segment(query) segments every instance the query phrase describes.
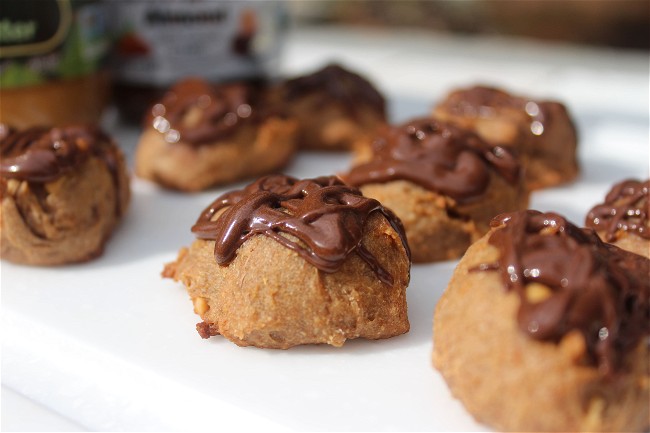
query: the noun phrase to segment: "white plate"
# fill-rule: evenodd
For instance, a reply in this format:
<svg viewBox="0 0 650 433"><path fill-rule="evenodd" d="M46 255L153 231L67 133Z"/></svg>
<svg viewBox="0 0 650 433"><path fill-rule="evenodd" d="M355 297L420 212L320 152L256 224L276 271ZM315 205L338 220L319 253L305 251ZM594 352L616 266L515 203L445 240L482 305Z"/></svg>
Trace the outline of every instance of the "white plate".
<svg viewBox="0 0 650 433"><path fill-rule="evenodd" d="M315 430L483 430L450 394L440 375L430 366L432 313L437 300L445 288L456 262L413 266L408 298L411 331L406 335L383 341L350 341L342 348L323 346L296 347L286 351L240 348L220 337L202 340L193 328L198 319L182 286L159 276L164 263L174 259L176 251L193 240L189 229L201 210L224 189L189 196L162 190L149 183L134 179L132 207L101 258L90 263L56 268L38 268L2 263L2 383L93 430L225 430L249 428ZM559 211L580 224L587 210L602 199L612 183L628 177L647 178L649 155L647 119L584 111L575 116L581 133L580 156L583 172L574 184L532 194L531 208ZM286 172L299 177L310 177L344 170L349 162L346 155L311 153L299 155ZM392 107L394 120L425 113L430 102L395 98ZM122 144L132 148L138 131L120 128L116 133Z"/></svg>

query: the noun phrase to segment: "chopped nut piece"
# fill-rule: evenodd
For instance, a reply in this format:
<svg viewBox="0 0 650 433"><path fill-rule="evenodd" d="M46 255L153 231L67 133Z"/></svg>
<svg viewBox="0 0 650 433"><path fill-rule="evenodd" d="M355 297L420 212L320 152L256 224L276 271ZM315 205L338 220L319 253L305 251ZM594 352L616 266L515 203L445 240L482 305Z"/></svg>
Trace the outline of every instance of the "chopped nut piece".
<svg viewBox="0 0 650 433"><path fill-rule="evenodd" d="M76 140L76 144L79 149L80 150L84 151L88 149L89 147L89 142L86 140L82 138L80 138Z"/></svg>
<svg viewBox="0 0 650 433"><path fill-rule="evenodd" d="M551 289L543 284L537 283L529 283L526 287L526 298L529 302L534 303L538 303L543 301L550 297L551 293Z"/></svg>
<svg viewBox="0 0 650 433"><path fill-rule="evenodd" d="M581 360L585 353L586 349L586 345L583 335L578 331L572 331L563 337L560 343L560 348L562 352L566 354L569 358L575 362Z"/></svg>
<svg viewBox="0 0 650 433"><path fill-rule="evenodd" d="M602 421L604 413L606 407L606 403L604 399L600 397L594 397L590 402L587 410L587 414L585 418L583 426L585 431L597 431L601 429Z"/></svg>
<svg viewBox="0 0 650 433"><path fill-rule="evenodd" d="M541 230L540 229L540 234L545 235L552 235L558 232L558 227L549 225L550 226L547 226Z"/></svg>
<svg viewBox="0 0 650 433"><path fill-rule="evenodd" d="M194 106L186 113L182 120L183 126L190 128L196 126L201 120L203 114L203 110L197 106Z"/></svg>
<svg viewBox="0 0 650 433"><path fill-rule="evenodd" d="M203 317L203 316L210 308L208 303L206 299L202 297L195 297L194 299L193 297L194 312L200 316Z"/></svg>
<svg viewBox="0 0 650 433"><path fill-rule="evenodd" d="M439 208L443 209L447 207L447 204L444 197L440 196L437 196L434 202L435 206L436 206Z"/></svg>

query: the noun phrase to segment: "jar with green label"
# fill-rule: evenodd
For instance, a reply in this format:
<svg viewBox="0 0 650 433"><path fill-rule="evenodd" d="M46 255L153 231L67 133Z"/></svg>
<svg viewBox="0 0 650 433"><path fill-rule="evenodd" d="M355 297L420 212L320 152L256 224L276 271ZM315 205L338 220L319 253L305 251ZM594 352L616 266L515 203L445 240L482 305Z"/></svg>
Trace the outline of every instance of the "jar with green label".
<svg viewBox="0 0 650 433"><path fill-rule="evenodd" d="M0 18L0 121L21 128L33 125L57 125L97 121L108 101L110 84L109 75L106 63L110 47L109 28L104 4L97 0L3 0Z"/></svg>

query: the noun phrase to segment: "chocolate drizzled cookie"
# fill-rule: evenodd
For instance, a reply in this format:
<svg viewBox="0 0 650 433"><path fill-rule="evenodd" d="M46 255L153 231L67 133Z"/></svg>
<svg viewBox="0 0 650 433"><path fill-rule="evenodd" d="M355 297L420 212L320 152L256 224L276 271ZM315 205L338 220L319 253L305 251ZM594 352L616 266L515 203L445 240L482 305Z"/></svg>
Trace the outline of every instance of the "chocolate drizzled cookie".
<svg viewBox="0 0 650 433"><path fill-rule="evenodd" d="M192 229L197 238L190 247L181 249L176 260L166 265L162 275L183 282L202 321L196 327L203 339L219 334L239 345L284 349L301 344L328 344L341 347L347 339L358 338L380 339L392 337L409 331L405 293L410 277L409 251L400 221L376 200L364 197L357 189L346 185L333 176L300 180L284 175L271 175L259 179L243 189L223 194L206 208Z"/></svg>
<svg viewBox="0 0 650 433"><path fill-rule="evenodd" d="M101 254L105 243L124 213L129 201L129 184L124 157L118 147L108 135L95 126L35 127L19 131L6 125L0 125L0 196L2 200L1 213L1 258L20 263L40 265L55 265L88 260Z"/></svg>
<svg viewBox="0 0 650 433"><path fill-rule="evenodd" d="M268 103L265 86L261 83L238 82L216 85L197 78L182 80L170 88L161 100L153 105L145 121L145 128L138 144L135 157L135 171L139 176L153 181L165 187L185 191L196 191L246 178L275 172L285 165L293 155L296 147L296 122L288 118L278 106Z"/></svg>
<svg viewBox="0 0 650 433"><path fill-rule="evenodd" d="M436 305L433 332L433 362L447 382L451 392L477 420L499 431L646 431L650 422L650 378L648 369L650 358L650 260L601 241L592 229L580 229L558 214L526 210L503 214L493 219L491 231L469 248L455 269L447 288Z"/></svg>
<svg viewBox="0 0 650 433"><path fill-rule="evenodd" d="M394 211L404 224L414 262L429 262L460 257L471 243L487 232L490 220L501 212L523 209L527 206L528 194L524 188L519 161L512 150L487 142L471 131L431 118L417 118L386 130L375 139L357 164L341 176L344 181L361 189L364 195L375 198Z"/></svg>
<svg viewBox="0 0 650 433"><path fill-rule="evenodd" d="M298 139L300 148L323 150L349 150L360 140L372 135L386 123L386 105L384 97L366 78L337 64L330 64L315 72L284 81L273 90L275 104L299 122Z"/></svg>
<svg viewBox="0 0 650 433"><path fill-rule="evenodd" d="M123 157L119 149L108 135L96 126L84 125L52 128L42 127L33 127L20 131L5 124L0 124L0 176L5 179L13 179L41 184L54 181L79 167L91 157L96 157L102 161L110 173L118 196L128 194L128 190L120 187L120 176L118 165L123 162ZM116 215L120 216L123 211L121 203L128 201L128 197L118 197L115 204Z"/></svg>
<svg viewBox="0 0 650 433"><path fill-rule="evenodd" d="M238 248L250 237L260 234L267 236L298 253L306 260L321 270L327 272L336 272L351 253L356 252L377 274L380 279L388 284L392 284L392 278L361 244L364 227L369 217L375 212L382 214L401 237L404 248L408 250L401 222L391 212L375 200L363 197L358 189L345 185L335 177L323 177L314 179L300 180L284 175L274 175L261 178L244 189L224 194L215 200L202 214L191 230L201 239L215 240L215 258L220 265L226 265L232 261Z"/></svg>
<svg viewBox="0 0 650 433"><path fill-rule="evenodd" d="M635 349L641 339L650 334L650 260L603 243L593 231L580 229L557 214L528 211L501 215L492 221L495 228L488 242L500 249L501 257L495 266L508 290L512 290L520 294L521 304L518 315L520 328L534 339L558 341L574 328L583 334L586 343L590 362L597 364L604 374L610 374L620 368L626 353ZM531 294L531 283L541 283L539 297Z"/></svg>
<svg viewBox="0 0 650 433"><path fill-rule="evenodd" d="M455 90L436 106L432 113L434 117L472 130L488 142L517 150L525 168L526 186L531 189L535 189L552 186L573 180L579 171L576 152L577 140L576 130L565 106L558 102L513 95L497 88L486 86L474 86Z"/></svg>
<svg viewBox="0 0 650 433"><path fill-rule="evenodd" d="M395 180L408 180L427 189L447 195L460 202L479 197L487 188L490 179L489 170L495 171L510 184L516 184L519 179L519 163L511 150L495 145L489 144L473 133L430 118L418 118L391 129L373 142L373 156L369 161L354 167L344 177L347 183L357 186L370 183L383 183Z"/></svg>
<svg viewBox="0 0 650 433"><path fill-rule="evenodd" d="M585 224L594 230L604 232L604 239L608 242L614 242L620 238L623 233L630 233L647 240L650 239L650 225L649 221L650 209L650 180L642 181L630 179L618 183L609 191L603 203L592 208L587 215Z"/></svg>
<svg viewBox="0 0 650 433"><path fill-rule="evenodd" d="M334 101L355 118L359 116L359 110L366 107L370 107L383 118L385 118L385 99L369 81L359 75L336 64L330 64L311 74L290 79L285 82L286 96L289 101L293 101L314 93L321 93L327 96L323 99Z"/></svg>
<svg viewBox="0 0 650 433"><path fill-rule="evenodd" d="M145 119L146 126L150 126L163 135L166 141L172 143L181 141L195 145L210 143L230 136L239 128L241 123L260 122L265 117L260 111L258 106L261 90L260 86L244 82L216 85L207 82L201 79L196 78L182 80L170 88L159 102L153 105Z"/></svg>

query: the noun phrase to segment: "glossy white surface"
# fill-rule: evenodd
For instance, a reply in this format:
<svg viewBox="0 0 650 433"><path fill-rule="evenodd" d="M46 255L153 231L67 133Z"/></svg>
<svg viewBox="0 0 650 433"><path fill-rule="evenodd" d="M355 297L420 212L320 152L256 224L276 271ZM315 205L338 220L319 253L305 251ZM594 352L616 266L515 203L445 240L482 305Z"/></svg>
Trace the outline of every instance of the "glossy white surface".
<svg viewBox="0 0 650 433"><path fill-rule="evenodd" d="M44 431L77 432L85 431L86 429L26 397L6 387L2 386L0 395L1 399L0 413L3 413L0 422L0 431L7 432L23 432Z"/></svg>
<svg viewBox="0 0 650 433"><path fill-rule="evenodd" d="M298 430L410 430L469 431L484 430L449 393L441 376L430 366L432 311L452 272L455 262L413 266L408 298L411 332L387 341L350 341L343 347L301 347L281 351L240 348L222 338L200 339L193 327L198 319L182 286L160 278L163 263L173 259L178 248L193 241L189 228L201 210L224 189L191 195L167 192L137 178L133 183L133 201L126 218L100 259L86 264L56 268L35 268L2 263L2 384L92 430ZM426 39L410 35L307 31L290 38L285 67L290 72L310 70L335 57L371 76L389 94L394 121L425 113L440 95L454 85L488 81L531 94L550 94L568 102L580 130L581 177L573 184L532 194L531 208L559 211L580 224L590 206L601 200L612 183L627 177L648 177L649 154L647 58L627 54L534 45L526 47L467 40ZM299 155L286 172L303 178L345 170L348 156L312 153ZM120 127L116 134L126 148L133 149L138 132Z"/></svg>

